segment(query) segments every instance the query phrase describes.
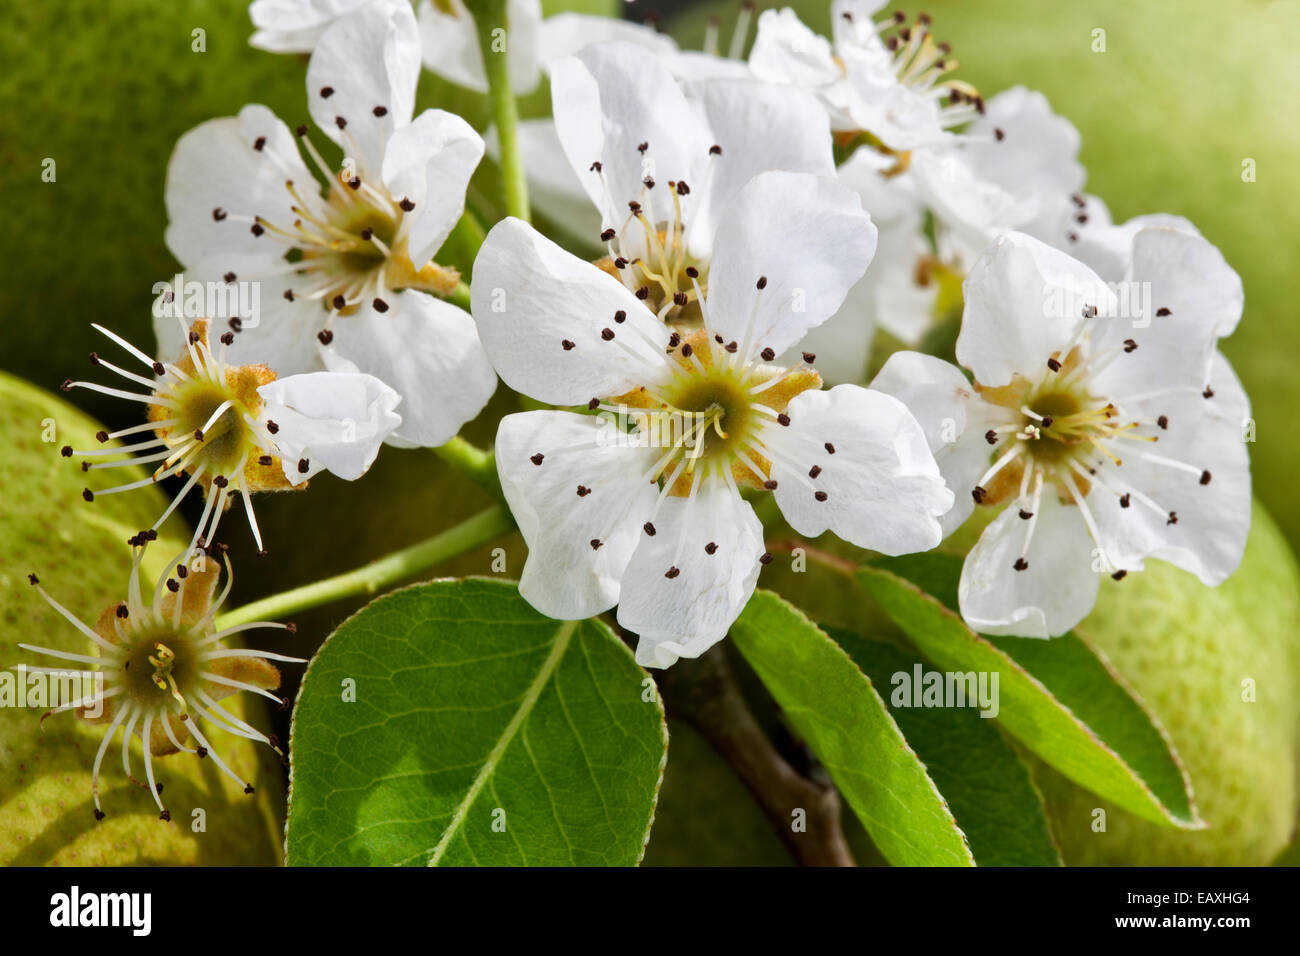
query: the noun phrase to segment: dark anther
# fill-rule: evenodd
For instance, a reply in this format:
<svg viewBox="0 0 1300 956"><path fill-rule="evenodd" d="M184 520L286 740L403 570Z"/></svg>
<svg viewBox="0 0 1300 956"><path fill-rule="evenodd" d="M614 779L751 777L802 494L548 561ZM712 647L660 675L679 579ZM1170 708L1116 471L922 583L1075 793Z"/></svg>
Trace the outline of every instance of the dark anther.
<svg viewBox="0 0 1300 956"><path fill-rule="evenodd" d="M643 154L647 151L648 147L648 141L644 141L637 146L638 151Z"/></svg>
<svg viewBox="0 0 1300 956"><path fill-rule="evenodd" d="M642 179L643 185L647 188L653 188L655 185L655 180L651 176L647 176Z"/></svg>
<svg viewBox="0 0 1300 956"><path fill-rule="evenodd" d="M1167 520L1167 525L1174 525L1178 523L1178 516L1176 511L1170 511Z"/></svg>
<svg viewBox="0 0 1300 956"><path fill-rule="evenodd" d="M686 293L682 292L678 292L674 294L673 299L674 304L680 307L687 305L688 301L688 297Z"/></svg>
<svg viewBox="0 0 1300 956"><path fill-rule="evenodd" d="M168 577L166 585L167 589L172 593L177 593L180 588L179 582L175 579Z"/></svg>
<svg viewBox="0 0 1300 956"><path fill-rule="evenodd" d="M217 488L222 489L228 487L229 481L224 475L217 475L213 478L212 482Z"/></svg>
<svg viewBox="0 0 1300 956"><path fill-rule="evenodd" d="M778 487L778 483L775 479L770 479L765 481L763 487L768 491L774 490Z"/></svg>
<svg viewBox="0 0 1300 956"><path fill-rule="evenodd" d="M1112 579L1118 581L1122 580L1126 577L1128 572L1124 569L1120 569L1115 572L1111 575Z"/></svg>
<svg viewBox="0 0 1300 956"><path fill-rule="evenodd" d="M760 556L759 560L760 564L766 565L770 563L774 559L771 553L766 551Z"/></svg>
<svg viewBox="0 0 1300 956"><path fill-rule="evenodd" d="M290 289L286 289L283 293L283 298L290 302L293 302L295 297L293 291Z"/></svg>
<svg viewBox="0 0 1300 956"><path fill-rule="evenodd" d="M705 547L706 554L712 555L716 553L718 546L715 542L709 542Z"/></svg>
<svg viewBox="0 0 1300 956"><path fill-rule="evenodd" d="M566 351L572 350L576 345L571 341L566 339L562 341L562 348Z"/></svg>
<svg viewBox="0 0 1300 956"><path fill-rule="evenodd" d="M665 574L665 578L672 579L676 578L680 573L680 569L674 566L669 569Z"/></svg>
<svg viewBox="0 0 1300 956"><path fill-rule="evenodd" d="M319 92L321 97L326 98L330 97L333 94L334 90L331 86L323 86Z"/></svg>
<svg viewBox="0 0 1300 956"><path fill-rule="evenodd" d="M543 463L544 457L543 453L539 453L533 454L535 455L530 456L530 460L535 466L539 466Z"/></svg>
<svg viewBox="0 0 1300 956"><path fill-rule="evenodd" d="M722 155L722 148L719 144L715 144L711 146L708 151L710 155Z"/></svg>
<svg viewBox="0 0 1300 956"><path fill-rule="evenodd" d="M687 278L696 279L699 275L699 270L693 266L689 266L684 270Z"/></svg>
<svg viewBox="0 0 1300 956"><path fill-rule="evenodd" d="M248 795L252 795L255 791L253 786L250 784L246 785L243 792Z"/></svg>
<svg viewBox="0 0 1300 956"><path fill-rule="evenodd" d="M615 334L612 329L604 328L601 332L602 339L609 342L615 338Z"/></svg>
<svg viewBox="0 0 1300 956"><path fill-rule="evenodd" d="M602 164L598 161L594 161L589 168L590 171L595 171L599 173L602 169Z"/></svg>
<svg viewBox="0 0 1300 956"><path fill-rule="evenodd" d="M1003 141L1005 139L1005 135L1004 131L1000 128L994 128L994 134L995 140L999 142Z"/></svg>
<svg viewBox="0 0 1300 956"><path fill-rule="evenodd" d="M998 441L998 437L996 433L992 428L985 433L984 437L987 443L991 445L996 445Z"/></svg>
<svg viewBox="0 0 1300 956"><path fill-rule="evenodd" d="M593 550L598 550L602 546L602 542L598 539L593 538L588 542Z"/></svg>
<svg viewBox="0 0 1300 956"><path fill-rule="evenodd" d="M265 231L260 223L255 222L250 228L251 234L255 237L261 236Z"/></svg>
<svg viewBox="0 0 1300 956"><path fill-rule="evenodd" d="M102 821L105 817L105 813L99 808L94 808L94 814L96 821Z"/></svg>
<svg viewBox="0 0 1300 956"><path fill-rule="evenodd" d="M656 532L655 526L651 522L647 522L643 525L643 529L646 534L650 536L654 536Z"/></svg>
<svg viewBox="0 0 1300 956"><path fill-rule="evenodd" d="M669 348L674 348L678 346L681 341L680 333L674 332L670 334L669 343Z"/></svg>
<svg viewBox="0 0 1300 956"><path fill-rule="evenodd" d="M681 346L681 356L688 358L693 354L693 346L688 342Z"/></svg>
<svg viewBox="0 0 1300 956"><path fill-rule="evenodd" d="M228 284L235 282L237 277L236 273L232 272L228 272L223 275L223 280Z"/></svg>
<svg viewBox="0 0 1300 956"><path fill-rule="evenodd" d="M636 290L635 294L637 298L644 301L648 298L649 292L649 287L643 286Z"/></svg>
<svg viewBox="0 0 1300 956"><path fill-rule="evenodd" d="M267 141L265 136L260 136L255 139L253 146L254 150L258 151L262 151Z"/></svg>
<svg viewBox="0 0 1300 956"><path fill-rule="evenodd" d="M679 195L688 195L690 192L690 188L686 182L682 181L678 181L676 185L676 190Z"/></svg>
<svg viewBox="0 0 1300 956"><path fill-rule="evenodd" d="M726 344L724 348L728 353L735 354L738 350L738 344L735 340L731 342Z"/></svg>
<svg viewBox="0 0 1300 956"><path fill-rule="evenodd" d="M1160 415L1157 419L1157 425L1163 430L1167 430L1168 426L1168 417L1164 415Z"/></svg>
<svg viewBox="0 0 1300 956"><path fill-rule="evenodd" d="M1203 470L1198 482L1203 486L1207 485L1211 482L1212 476L1210 470Z"/></svg>
<svg viewBox="0 0 1300 956"><path fill-rule="evenodd" d="M96 438L98 442L103 443L107 442L109 439L109 434L105 431L101 430L96 433Z"/></svg>
<svg viewBox="0 0 1300 956"><path fill-rule="evenodd" d="M1054 417L1047 415L1041 418L1040 427L1045 428L1050 428L1054 422Z"/></svg>
<svg viewBox="0 0 1300 956"><path fill-rule="evenodd" d="M815 479L820 475L823 469L819 465L815 465L810 468L809 474L808 472L810 478Z"/></svg>
<svg viewBox="0 0 1300 956"><path fill-rule="evenodd" d="M582 485L578 485L576 491L578 497L585 497L591 493L591 489L587 487Z"/></svg>
<svg viewBox="0 0 1300 956"><path fill-rule="evenodd" d="M1119 497L1119 503L1122 508L1129 508L1131 504L1131 496L1128 492Z"/></svg>
<svg viewBox="0 0 1300 956"><path fill-rule="evenodd" d="M372 111L373 115L377 117L382 117L388 113L387 108L382 105L376 105Z"/></svg>
<svg viewBox="0 0 1300 956"><path fill-rule="evenodd" d="M600 403L598 398L593 397L593 398L589 400L587 406L589 410L596 410L599 406Z"/></svg>
<svg viewBox="0 0 1300 956"><path fill-rule="evenodd" d="M362 181L359 177L354 176L347 181L347 184L351 189L355 191L359 189Z"/></svg>
<svg viewBox="0 0 1300 956"><path fill-rule="evenodd" d="M120 619L125 619L129 617L129 610L126 604L119 604L116 609L116 617Z"/></svg>
<svg viewBox="0 0 1300 956"><path fill-rule="evenodd" d="M814 494L814 498L819 502L825 502L828 498L828 492L818 490Z"/></svg>
<svg viewBox="0 0 1300 956"><path fill-rule="evenodd" d="M767 284L767 280L766 276L760 276L756 283L756 289L763 290Z"/></svg>
<svg viewBox="0 0 1300 956"><path fill-rule="evenodd" d="M266 423L267 430L270 434L274 434L278 433L279 429L278 424L273 421L268 419Z"/></svg>
<svg viewBox="0 0 1300 956"><path fill-rule="evenodd" d="M1019 557L1013 565L1014 570L1021 571L1026 570L1029 566L1028 562L1026 561L1024 557Z"/></svg>
<svg viewBox="0 0 1300 956"><path fill-rule="evenodd" d="M1023 520L1027 520L1033 517L1033 513L1023 509L1018 510L1018 516Z"/></svg>
<svg viewBox="0 0 1300 956"><path fill-rule="evenodd" d="M298 471L301 475L307 473L310 467L309 460L305 458L298 460L297 467Z"/></svg>
<svg viewBox="0 0 1300 956"><path fill-rule="evenodd" d="M93 501L94 497L93 492L87 488L83 489L82 496L85 501L89 502Z"/></svg>
<svg viewBox="0 0 1300 956"><path fill-rule="evenodd" d="M335 309L342 310L346 305L346 299L342 294L338 294L332 298L332 304Z"/></svg>
<svg viewBox="0 0 1300 956"><path fill-rule="evenodd" d="M403 198L399 203L400 208L405 212L411 212L415 207L415 203L408 198Z"/></svg>
<svg viewBox="0 0 1300 956"><path fill-rule="evenodd" d="M972 497L976 504L982 503L986 499L988 492L984 487L976 485L972 490Z"/></svg>
<svg viewBox="0 0 1300 956"><path fill-rule="evenodd" d="M1207 400L1213 397L1215 393L1211 387L1207 385L1204 391L1202 392L1203 398L1207 399Z"/></svg>
<svg viewBox="0 0 1300 956"><path fill-rule="evenodd" d="M35 573L29 573L28 578L30 584L34 586L39 584L39 579Z"/></svg>
<svg viewBox="0 0 1300 956"><path fill-rule="evenodd" d="M69 445L65 445L60 449L60 453L62 457L71 457L73 453L73 448Z"/></svg>
<svg viewBox="0 0 1300 956"><path fill-rule="evenodd" d="M769 362L774 360L776 352L769 347L763 349L760 354L760 357L765 361Z"/></svg>
<svg viewBox="0 0 1300 956"><path fill-rule="evenodd" d="M1161 307L1157 309L1156 314L1157 317L1165 317L1171 315L1171 310L1166 307Z"/></svg>
<svg viewBox="0 0 1300 956"><path fill-rule="evenodd" d="M613 240L616 235L616 230L609 228L602 232L600 237L602 241L607 242Z"/></svg>
<svg viewBox="0 0 1300 956"><path fill-rule="evenodd" d="M791 419L786 413L782 413L777 416L777 420L778 424L785 426L789 426Z"/></svg>
<svg viewBox="0 0 1300 956"><path fill-rule="evenodd" d="M347 121L344 117L340 116L335 116L335 122L336 126L341 130L347 127Z"/></svg>
<svg viewBox="0 0 1300 956"><path fill-rule="evenodd" d="M377 297L373 301L372 305L373 305L374 310L382 314L388 311L389 307L386 301Z"/></svg>
<svg viewBox="0 0 1300 956"><path fill-rule="evenodd" d="M228 346L234 343L235 333L232 331L228 331L219 336L219 341Z"/></svg>
<svg viewBox="0 0 1300 956"><path fill-rule="evenodd" d="M1054 358L1048 358L1047 365L1050 370L1058 373L1062 366L1058 360Z"/></svg>
<svg viewBox="0 0 1300 956"><path fill-rule="evenodd" d="M623 310L619 310L614 313L614 321L619 324L623 323L626 319L626 312Z"/></svg>
<svg viewBox="0 0 1300 956"><path fill-rule="evenodd" d="M1130 353L1134 351L1138 348L1138 344L1134 339L1130 338L1124 341L1124 350L1126 353Z"/></svg>
<svg viewBox="0 0 1300 956"><path fill-rule="evenodd" d="M321 344L328 345L333 341L333 334L331 330L327 329L323 329L318 333L317 337Z"/></svg>
<svg viewBox="0 0 1300 956"><path fill-rule="evenodd" d="M804 362L810 365L814 363L816 358L816 354L811 352L803 352L802 357Z"/></svg>
<svg viewBox="0 0 1300 956"><path fill-rule="evenodd" d="M223 221L227 216L226 211L220 207L218 207L213 209L212 214L214 221Z"/></svg>
<svg viewBox="0 0 1300 956"><path fill-rule="evenodd" d="M620 255L613 260L613 265L620 270L625 269L628 264L628 260Z"/></svg>
<svg viewBox="0 0 1300 956"><path fill-rule="evenodd" d="M269 455L263 455L258 457L258 464L263 467L270 467L273 463L273 458Z"/></svg>
<svg viewBox="0 0 1300 956"><path fill-rule="evenodd" d="M303 137L307 135L308 129L307 124L300 124L295 128L295 132L298 137Z"/></svg>
<svg viewBox="0 0 1300 956"><path fill-rule="evenodd" d="M828 454L835 454L836 450L833 444L829 442L824 443L824 447Z"/></svg>
<svg viewBox="0 0 1300 956"><path fill-rule="evenodd" d="M634 200L628 202L628 206L631 213L635 216L639 216L642 211L642 207L640 203Z"/></svg>

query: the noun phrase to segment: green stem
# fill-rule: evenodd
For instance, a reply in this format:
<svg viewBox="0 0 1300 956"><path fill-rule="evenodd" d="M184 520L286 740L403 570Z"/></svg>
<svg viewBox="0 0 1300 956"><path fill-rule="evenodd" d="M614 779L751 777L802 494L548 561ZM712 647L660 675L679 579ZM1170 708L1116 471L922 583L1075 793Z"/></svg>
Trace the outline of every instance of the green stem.
<svg viewBox="0 0 1300 956"><path fill-rule="evenodd" d="M494 453L480 449L458 436L433 451L445 462L472 480L498 499L502 498L502 493L495 463Z"/></svg>
<svg viewBox="0 0 1300 956"><path fill-rule="evenodd" d="M471 311L470 287L462 280L453 291L445 296L445 300L468 312Z"/></svg>
<svg viewBox="0 0 1300 956"><path fill-rule="evenodd" d="M485 543L509 531L514 525L505 507L496 505L445 531L351 571L244 605L218 617L216 625L220 629L256 621L280 619L297 612L358 595L372 595L428 568Z"/></svg>
<svg viewBox="0 0 1300 956"><path fill-rule="evenodd" d="M516 101L511 89L507 48L499 43L498 36L505 36L507 44L515 39L509 35L506 12L506 0L472 0L468 5L475 19L481 52L489 87L490 107L499 138L501 171L506 213L526 221L530 220L527 186L517 135L518 114Z"/></svg>

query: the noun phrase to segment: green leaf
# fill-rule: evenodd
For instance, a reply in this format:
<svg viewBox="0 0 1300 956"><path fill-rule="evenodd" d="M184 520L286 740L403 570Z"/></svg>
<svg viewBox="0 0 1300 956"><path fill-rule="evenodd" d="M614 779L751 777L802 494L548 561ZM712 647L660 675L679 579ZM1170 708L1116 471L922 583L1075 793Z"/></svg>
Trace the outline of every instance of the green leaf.
<svg viewBox="0 0 1300 956"><path fill-rule="evenodd" d="M956 610L956 589L962 558L933 553L864 566L859 575L869 592L929 660L948 671L999 672L1001 705L997 721L1033 752L1070 779L1149 821L1189 829L1205 826L1196 811L1186 775L1168 737L1098 652L1072 632L1049 641L978 635L967 627Z"/></svg>
<svg viewBox="0 0 1300 956"><path fill-rule="evenodd" d="M982 866L1056 866L1062 864L1045 816L1042 800L1028 770L989 718L981 716L976 700L968 707L917 707L894 704L899 688L912 686L920 660L891 646L839 628L826 628L828 634L841 645L877 687L888 688L889 711L945 799L965 835L977 863ZM905 685L893 678L898 674L906 674L912 683Z"/></svg>
<svg viewBox="0 0 1300 956"><path fill-rule="evenodd" d="M822 763L885 857L896 865L973 865L974 859L956 820L869 680L844 651L801 612L773 593L758 591L730 631L737 647Z"/></svg>
<svg viewBox="0 0 1300 956"><path fill-rule="evenodd" d="M154 767L175 822L163 824L150 794L123 777L119 742L109 747L99 781L105 820L95 821L91 792L92 764L104 731L64 712L40 723L44 707L0 707L0 864L13 866L147 864L269 865L278 862L283 804L283 775L269 747L223 733L218 744L222 758L257 789L251 797L207 762L181 752L156 759ZM52 663L16 645L25 642L73 653L88 654L93 646L29 586L26 574L36 572L49 594L87 624L125 597L132 556L125 539L154 522L167 505L158 487L82 501L81 488L99 489L145 477L142 468L123 468L83 473L75 461L59 456L61 445L94 449L100 425L55 396L0 373L0 498L4 513L0 539L0 670ZM173 517L148 551L144 569L149 579L188 544L189 532ZM261 702L239 694L222 701L227 710L260 728L269 726ZM132 745L132 765L138 774L143 762L138 742ZM204 827L196 829L195 810L204 810Z"/></svg>
<svg viewBox="0 0 1300 956"><path fill-rule="evenodd" d="M542 617L524 601L512 582L473 579L435 582L397 591L370 604L335 630L308 668L294 713L287 860L296 865L634 865L644 852L666 755L667 727L654 686L623 643L600 621L562 622Z"/></svg>

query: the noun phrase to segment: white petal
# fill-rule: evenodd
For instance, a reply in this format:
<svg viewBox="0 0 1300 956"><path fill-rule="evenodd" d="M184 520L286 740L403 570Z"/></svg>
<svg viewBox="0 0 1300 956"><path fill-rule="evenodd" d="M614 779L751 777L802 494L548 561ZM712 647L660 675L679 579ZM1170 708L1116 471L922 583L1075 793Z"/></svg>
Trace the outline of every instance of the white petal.
<svg viewBox="0 0 1300 956"><path fill-rule="evenodd" d="M268 108L254 104L243 107L238 116L210 120L186 132L177 143L169 162L165 193L168 221L165 239L170 251L183 265L192 265L211 255L221 253L282 253L285 247L272 234L252 235L249 219L258 214L275 221L292 222L292 199L285 187L285 180L292 180L314 190L315 182L301 160L293 134Z"/></svg>
<svg viewBox="0 0 1300 956"><path fill-rule="evenodd" d="M363 179L377 178L382 168L384 147L395 130L409 123L413 115L415 90L420 70L420 47L413 13L407 4L380 4L365 5L337 19L324 33L307 67L308 108L315 123L354 160ZM382 108L382 115L375 115L376 108Z"/></svg>
<svg viewBox="0 0 1300 956"><path fill-rule="evenodd" d="M461 117L443 110L425 110L410 124L397 130L388 142L383 161L383 181L393 198L407 198L415 203L415 219L408 238L411 262L418 269L429 261L449 235L464 210L466 188L483 155L484 141Z"/></svg>
<svg viewBox="0 0 1300 956"><path fill-rule="evenodd" d="M842 72L834 60L830 43L803 24L793 10L787 8L780 10L765 10L758 19L757 34L749 59L750 68L760 77L773 82L786 83L811 88L833 83L841 78Z"/></svg>
<svg viewBox="0 0 1300 956"><path fill-rule="evenodd" d="M708 182L687 181L693 191L700 190L700 200L689 224L688 242L693 255L707 257L719 222L727 216L741 188L760 173L769 170L785 170L834 177L835 171L828 119L814 96L801 89L749 79L712 79L682 84L687 98L700 107L720 153L710 157L707 167ZM775 137L772 130L782 130L781 135Z"/></svg>
<svg viewBox="0 0 1300 956"><path fill-rule="evenodd" d="M969 626L982 633L1041 638L1059 636L1073 627L1089 613L1095 603L1100 576L1092 570L1094 544L1077 506L1061 504L1054 492L1044 490L1025 571L1013 568L1023 548L1028 521L1020 520L1016 507L1008 507L986 528L965 561L959 583L959 603L962 615Z"/></svg>
<svg viewBox="0 0 1300 956"><path fill-rule="evenodd" d="M1000 233L1019 228L1033 219L1040 208L1037 199L1027 188L1003 184L986 177L971 166L966 149L955 146L951 148L925 150L914 153L910 170L918 191L937 217L963 247L977 254ZM1069 197L1060 197L1067 203Z"/></svg>
<svg viewBox="0 0 1300 956"><path fill-rule="evenodd" d="M315 372L281 378L257 390L264 401L263 416L279 426L274 438L283 462L285 475L293 485L299 484L323 469L347 480L354 480L362 476L370 466L384 440L402 421L394 409L402 399L394 390L372 376L354 373ZM309 462L305 472L299 470L300 460Z"/></svg>
<svg viewBox="0 0 1300 956"><path fill-rule="evenodd" d="M600 417L563 412L535 411L505 416L499 424L495 447L497 467L504 494L530 551L520 581L521 595L546 616L562 619L585 619L606 610L619 601L620 581L659 491L648 475L658 453L657 449L632 447L618 440L617 426ZM590 493L578 495L580 485Z"/></svg>
<svg viewBox="0 0 1300 956"><path fill-rule="evenodd" d="M424 65L433 73L460 86L480 93L487 92L488 85L474 19L461 0L445 0L436 6L428 0L423 0L418 7L419 33L423 48ZM510 84L515 95L531 92L540 81L542 11L539 0L507 0L508 47ZM450 5L451 13L443 12Z"/></svg>
<svg viewBox="0 0 1300 956"><path fill-rule="evenodd" d="M716 234L707 299L709 327L726 340L739 342L743 358L770 347L779 352L797 343L806 332L836 313L850 288L862 277L875 252L877 232L853 191L831 179L800 173L774 171L760 174L741 189L721 220ZM760 279L766 279L763 290L756 287Z"/></svg>
<svg viewBox="0 0 1300 956"><path fill-rule="evenodd" d="M1251 520L1251 480L1244 436L1250 405L1226 360L1216 353L1211 400L1192 389L1146 400L1125 408L1125 412L1148 420L1164 414L1168 422L1157 443L1115 442L1110 446L1122 459L1120 467L1106 461L1099 469L1098 477L1117 493L1140 492L1162 509L1157 511L1131 496L1127 508L1121 507L1115 494L1095 487L1088 496L1105 552L1113 567L1140 570L1146 557L1160 558L1195 574L1207 585L1218 585L1239 566ZM1193 466L1187 470L1142 457L1146 453ZM1176 523L1169 520L1168 512L1177 513ZM1202 484L1201 470L1208 474L1207 483Z"/></svg>
<svg viewBox="0 0 1300 956"><path fill-rule="evenodd" d="M487 236L476 259L472 289L472 309L486 350L502 379L514 390L555 405L583 405L593 397L610 397L661 379L671 368L665 351L670 333L637 298L612 276L567 252L518 219L508 218L498 223Z"/></svg>
<svg viewBox="0 0 1300 956"><path fill-rule="evenodd" d="M253 0L249 7L250 18L257 29L250 39L250 45L270 52L289 53L311 53L327 27L339 16L359 6L368 0ZM394 3L401 0L388 0Z"/></svg>
<svg viewBox="0 0 1300 956"><path fill-rule="evenodd" d="M639 201L653 223L671 219L674 207L668 181L699 183L711 157L708 151L714 140L697 107L691 105L663 62L645 48L635 44L617 42L588 47L576 56L559 59L551 65L552 102L557 131L565 152L591 200L602 213L602 226L619 228L628 217L628 201ZM686 210L698 199L698 195L680 197ZM658 188L646 189L642 184L647 176L655 180ZM598 160L602 167L600 174L590 168Z"/></svg>
<svg viewBox="0 0 1300 956"><path fill-rule="evenodd" d="M940 518L945 537L962 524L974 511L974 501L970 493L989 466L994 448L989 445L984 433L1002 417L1000 410L980 399L958 368L933 356L915 352L902 351L892 354L871 384L871 388L892 396L904 403L924 430L927 442L947 486L954 493L954 506Z"/></svg>
<svg viewBox="0 0 1300 956"><path fill-rule="evenodd" d="M692 498L668 497L654 519L656 535L643 535L624 573L618 611L619 625L640 635L635 658L646 667L668 667L680 657L695 658L723 638L752 595L759 574L764 547L762 527L751 506L721 481L706 481Z"/></svg>
<svg viewBox="0 0 1300 956"><path fill-rule="evenodd" d="M892 555L927 550L941 542L941 528L937 518L952 507L953 496L944 483L920 425L900 401L882 393L848 384L825 391L808 391L796 396L786 409L792 424L764 426L761 440L776 452L770 474L779 483L773 494L789 524L802 535L815 537L829 529L851 544ZM818 500L817 493L825 493L826 500Z"/></svg>
<svg viewBox="0 0 1300 956"><path fill-rule="evenodd" d="M1000 236L980 257L963 283L965 309L956 347L958 362L973 372L978 383L991 388L1008 384L1017 373L1037 381L1051 356L1069 344L1083 320L1084 306L1096 307L1103 315L1114 313L1115 296L1095 273L1069 256L1027 235L1012 232Z"/></svg>
<svg viewBox="0 0 1300 956"><path fill-rule="evenodd" d="M494 391L497 381L477 334L472 318L462 310L438 298L418 292L405 291L389 297L390 311L381 314L366 306L354 315L337 318L332 326L333 341L320 351L327 367L333 371L361 371L375 376L401 394L401 426L391 433L386 443L402 447L442 445L456 435L462 426L480 412Z"/></svg>
<svg viewBox="0 0 1300 956"><path fill-rule="evenodd" d="M1143 229L1156 226L1176 229L1196 235L1201 235L1190 221L1182 217L1166 214L1154 214L1135 217L1119 225L1113 224L1106 203L1096 196L1085 195L1081 211L1087 218L1086 223L1073 222L1070 236L1062 247L1096 271L1105 281L1118 282L1123 278L1131 260L1134 236Z"/></svg>

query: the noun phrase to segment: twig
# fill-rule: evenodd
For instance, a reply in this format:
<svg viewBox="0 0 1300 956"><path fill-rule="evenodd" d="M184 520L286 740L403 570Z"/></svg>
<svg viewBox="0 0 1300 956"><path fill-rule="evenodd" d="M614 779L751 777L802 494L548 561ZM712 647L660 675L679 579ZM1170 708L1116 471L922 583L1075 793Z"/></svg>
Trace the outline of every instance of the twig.
<svg viewBox="0 0 1300 956"><path fill-rule="evenodd" d="M856 866L840 826L840 797L834 787L822 785L799 774L778 753L757 722L741 694L721 648L715 647L695 661L684 661L662 673L658 682L669 714L686 720L706 737L754 795L788 850L802 866ZM804 810L806 829L798 833L793 826L795 810Z"/></svg>

